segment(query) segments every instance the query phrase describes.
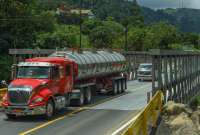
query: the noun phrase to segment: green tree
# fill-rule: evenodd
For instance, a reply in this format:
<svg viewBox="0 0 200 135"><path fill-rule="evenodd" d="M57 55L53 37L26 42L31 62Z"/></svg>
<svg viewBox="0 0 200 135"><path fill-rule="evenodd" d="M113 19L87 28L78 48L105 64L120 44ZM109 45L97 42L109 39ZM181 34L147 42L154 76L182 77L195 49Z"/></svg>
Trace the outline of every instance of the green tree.
<svg viewBox="0 0 200 135"><path fill-rule="evenodd" d="M145 34L145 30L144 28L132 27L129 29L128 36L128 50L140 51L144 50L144 40L145 36L146 32Z"/></svg>
<svg viewBox="0 0 200 135"><path fill-rule="evenodd" d="M159 44L156 45L159 46L160 49L169 49L169 46L167 45L175 43L179 43L181 42L181 38L179 33L175 27L169 24L164 22L160 22L160 23L155 24L150 27L149 26L149 31L154 34L154 38L158 41L154 42Z"/></svg>
<svg viewBox="0 0 200 135"><path fill-rule="evenodd" d="M0 80L9 80L10 79L10 75L11 71L10 73L11 69L12 61L12 57L7 55L2 55L1 53L0 62L0 67L1 65L0 72Z"/></svg>
<svg viewBox="0 0 200 135"><path fill-rule="evenodd" d="M123 26L120 24L116 22L109 20L107 21L103 21L101 25L97 26L91 30L90 35L89 34L90 41L93 46L93 47L98 48L112 48L116 47L119 48L113 43L117 43L115 41L121 37L123 33Z"/></svg>
<svg viewBox="0 0 200 135"><path fill-rule="evenodd" d="M73 26L61 25L56 25L56 29L52 32L43 32L37 35L37 38L36 45L40 47L41 48L54 48L59 47L61 48L66 47L70 48L75 47L77 47L78 43L78 38L77 40L78 33L75 32L78 31L78 27Z"/></svg>
<svg viewBox="0 0 200 135"><path fill-rule="evenodd" d="M112 45L112 37L110 33L110 29L104 26L99 26L94 29L92 31L89 36L90 37L90 41L93 45L94 48L112 48L111 43Z"/></svg>
<svg viewBox="0 0 200 135"><path fill-rule="evenodd" d="M93 9L93 11L96 17L101 19L102 20L106 20L107 17L113 17L115 21L119 22L124 24L124 20L128 20L128 23L133 25L137 25L143 23L143 18L140 9L139 4L138 6L137 1L133 1L115 0L100 0L102 1L97 1L95 6Z"/></svg>
<svg viewBox="0 0 200 135"><path fill-rule="evenodd" d="M97 26L102 26L102 21L98 19L88 19L84 21L83 24L83 34L90 35L90 34L94 28L99 27Z"/></svg>

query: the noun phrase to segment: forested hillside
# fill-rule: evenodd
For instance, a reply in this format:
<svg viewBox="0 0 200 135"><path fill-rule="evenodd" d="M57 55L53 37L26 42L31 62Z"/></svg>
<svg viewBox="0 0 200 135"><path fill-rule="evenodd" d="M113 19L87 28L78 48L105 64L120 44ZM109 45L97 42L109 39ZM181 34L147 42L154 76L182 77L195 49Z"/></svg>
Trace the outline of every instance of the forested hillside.
<svg viewBox="0 0 200 135"><path fill-rule="evenodd" d="M198 9L185 9L187 8L181 9L164 9L155 11L151 9L143 7L142 9L144 17L145 23L148 24L155 23L159 21L164 21L168 22L173 25L177 27L180 31L185 32L191 32L200 33L200 26L199 28L200 20L200 10Z"/></svg>

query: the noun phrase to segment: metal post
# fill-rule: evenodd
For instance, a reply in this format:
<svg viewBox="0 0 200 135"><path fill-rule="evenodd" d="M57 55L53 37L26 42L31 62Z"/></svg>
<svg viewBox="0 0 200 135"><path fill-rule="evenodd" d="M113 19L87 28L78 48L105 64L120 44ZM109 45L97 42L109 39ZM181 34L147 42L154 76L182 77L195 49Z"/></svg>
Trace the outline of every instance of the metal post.
<svg viewBox="0 0 200 135"><path fill-rule="evenodd" d="M176 55L174 58L174 62L173 60L174 64L174 84L173 89L174 87L173 97L172 97L174 101L178 102L177 101L177 95L178 83L177 85L178 80L177 76L178 76L177 64L177 60L178 58Z"/></svg>
<svg viewBox="0 0 200 135"><path fill-rule="evenodd" d="M172 63L173 65L172 61L173 57L172 55L169 59L169 68L170 76L169 74L170 79L170 83L168 89L169 93L168 97L169 96L167 100L170 101L168 100L172 100L172 92L173 86L172 88L173 80L173 68Z"/></svg>
<svg viewBox="0 0 200 135"><path fill-rule="evenodd" d="M80 25L80 34L79 45L79 49L83 48L82 47L82 10L83 4L83 0L80 0L80 11L79 9L80 17L80 23L79 21Z"/></svg>
<svg viewBox="0 0 200 135"><path fill-rule="evenodd" d="M127 47L128 43L128 26L126 25L124 30L125 38L125 51L129 50L128 49L128 45Z"/></svg>
<svg viewBox="0 0 200 135"><path fill-rule="evenodd" d="M156 88L155 83L157 79L156 72L157 72L156 63L156 56L152 55L152 94L153 96L156 92Z"/></svg>
<svg viewBox="0 0 200 135"><path fill-rule="evenodd" d="M150 101L151 99L151 92L147 92L147 105Z"/></svg>

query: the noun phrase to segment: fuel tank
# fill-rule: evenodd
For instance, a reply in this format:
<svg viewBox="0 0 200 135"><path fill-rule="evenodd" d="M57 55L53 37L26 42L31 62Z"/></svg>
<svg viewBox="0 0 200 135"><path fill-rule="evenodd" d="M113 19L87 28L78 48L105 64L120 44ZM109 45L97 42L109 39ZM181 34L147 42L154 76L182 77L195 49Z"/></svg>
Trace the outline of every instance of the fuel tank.
<svg viewBox="0 0 200 135"><path fill-rule="evenodd" d="M126 58L121 54L117 52L113 51L94 51L96 52L88 51L82 51L81 53L69 51L58 51L49 56L50 57L64 57L64 58L73 60L78 66L78 74L77 78L79 79L91 76L95 76L104 75L108 74L121 72L125 69L126 65Z"/></svg>

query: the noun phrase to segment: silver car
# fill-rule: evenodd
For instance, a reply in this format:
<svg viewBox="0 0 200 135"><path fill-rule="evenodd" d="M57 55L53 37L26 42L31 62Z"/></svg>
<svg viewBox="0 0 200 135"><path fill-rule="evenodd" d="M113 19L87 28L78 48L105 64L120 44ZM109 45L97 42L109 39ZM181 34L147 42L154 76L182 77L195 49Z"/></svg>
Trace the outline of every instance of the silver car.
<svg viewBox="0 0 200 135"><path fill-rule="evenodd" d="M142 63L141 65L140 63L138 70L137 71L137 75L138 81L151 80L152 80L152 64L150 63Z"/></svg>

